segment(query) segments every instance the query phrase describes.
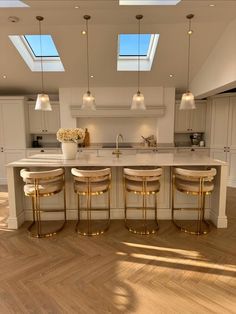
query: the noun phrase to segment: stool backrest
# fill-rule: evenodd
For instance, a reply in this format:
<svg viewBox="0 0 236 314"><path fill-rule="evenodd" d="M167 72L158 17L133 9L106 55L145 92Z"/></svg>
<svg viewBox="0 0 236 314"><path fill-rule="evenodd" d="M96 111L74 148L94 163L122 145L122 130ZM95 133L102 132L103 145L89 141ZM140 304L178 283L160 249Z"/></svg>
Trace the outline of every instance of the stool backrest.
<svg viewBox="0 0 236 314"><path fill-rule="evenodd" d="M95 182L110 181L111 179L111 170L110 168L98 169L94 169L88 170L72 168L71 171L72 175L74 176L74 180L80 182L86 182L90 181L91 182Z"/></svg>
<svg viewBox="0 0 236 314"><path fill-rule="evenodd" d="M138 169L124 168L124 177L129 180L138 181L156 181L160 180L160 176L162 175L162 168L148 169Z"/></svg>
<svg viewBox="0 0 236 314"><path fill-rule="evenodd" d="M64 180L64 170L63 168L59 168L57 169L50 170L44 171L31 171L27 169L23 169L20 171L20 175L23 179L24 182L26 182L26 184L34 184L37 180L38 184L43 183L50 183L61 180Z"/></svg>
<svg viewBox="0 0 236 314"><path fill-rule="evenodd" d="M212 168L208 170L195 170L178 168L174 168L173 173L174 174L176 178L187 181L201 181L199 180L208 181L212 181L217 172L215 168Z"/></svg>

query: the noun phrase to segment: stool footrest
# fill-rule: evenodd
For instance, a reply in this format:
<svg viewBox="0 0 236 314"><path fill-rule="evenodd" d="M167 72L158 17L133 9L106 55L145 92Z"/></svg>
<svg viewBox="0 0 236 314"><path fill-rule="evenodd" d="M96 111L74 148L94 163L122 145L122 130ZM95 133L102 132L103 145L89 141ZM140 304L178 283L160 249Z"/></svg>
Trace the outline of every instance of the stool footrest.
<svg viewBox="0 0 236 314"><path fill-rule="evenodd" d="M50 237L57 234L59 232L63 229L66 223L66 221L62 221L64 222L57 228L52 231L46 232L40 232L39 229L39 223L40 225L40 229L44 229L44 226L45 222L43 221L33 221L28 228L28 231L31 237L38 238L45 238ZM33 232L32 230L35 225L37 226L37 232ZM48 221L45 223L50 223L53 221ZM55 223L54 220L53 223Z"/></svg>
<svg viewBox="0 0 236 314"><path fill-rule="evenodd" d="M158 232L159 226L157 220L152 220L154 219L148 220L144 220L130 219L126 219L125 222L125 227L131 232L135 234L144 235L154 234Z"/></svg>
<svg viewBox="0 0 236 314"><path fill-rule="evenodd" d="M90 219L92 220L79 220L76 225L75 230L79 235L88 236L97 236L102 234L106 232L109 228L110 224L110 220L96 220Z"/></svg>

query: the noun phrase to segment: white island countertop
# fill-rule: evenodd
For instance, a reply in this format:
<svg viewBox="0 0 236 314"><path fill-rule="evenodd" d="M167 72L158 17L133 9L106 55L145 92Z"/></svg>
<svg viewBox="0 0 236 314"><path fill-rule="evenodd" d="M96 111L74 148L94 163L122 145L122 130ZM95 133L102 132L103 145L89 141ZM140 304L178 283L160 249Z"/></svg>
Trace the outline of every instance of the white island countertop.
<svg viewBox="0 0 236 314"><path fill-rule="evenodd" d="M222 161L213 159L207 156L200 156L194 153L153 153L129 155L122 155L118 158L112 154L109 156L101 154L97 155L88 153L78 153L76 159L72 160L64 160L62 154L47 154L43 155L39 154L34 155L28 158L22 159L8 164L7 167L57 167L61 166L66 167L93 166L106 166L113 167L136 166L148 166L146 165L155 166L220 166L227 165L227 163Z"/></svg>
<svg viewBox="0 0 236 314"><path fill-rule="evenodd" d="M67 212L68 219L75 220L77 216L76 203L73 190L73 180L70 167L91 167L95 166L104 167L111 167L112 171L111 198L111 219L124 219L124 207L122 195L123 191L122 182L123 167L140 166L155 166L163 167L163 174L161 180L161 189L158 197L159 201L158 206L158 219L171 219L171 204L170 200L171 192L171 166L184 167L216 167L217 173L214 182L215 187L206 213L208 218L219 228L227 228L227 218L225 214L226 208L226 188L228 172L228 164L224 162L200 155L194 152L186 153L157 153L123 154L118 158L114 155L105 153L103 150L100 154L88 152L77 153L77 158L73 160L64 160L62 154L39 154L7 164L8 181L9 203L9 212L8 227L11 229L17 229L26 220L32 220L32 211L30 202L27 203L26 198L23 193L23 181L20 175L21 168L33 168L37 171L43 168L47 168L64 167L66 174L66 192L68 201ZM58 195L58 203L53 203L53 208L61 208L60 198ZM181 198L180 206L185 206L188 201ZM54 219L60 219L59 214L55 213ZM50 207L50 201L48 200Z"/></svg>

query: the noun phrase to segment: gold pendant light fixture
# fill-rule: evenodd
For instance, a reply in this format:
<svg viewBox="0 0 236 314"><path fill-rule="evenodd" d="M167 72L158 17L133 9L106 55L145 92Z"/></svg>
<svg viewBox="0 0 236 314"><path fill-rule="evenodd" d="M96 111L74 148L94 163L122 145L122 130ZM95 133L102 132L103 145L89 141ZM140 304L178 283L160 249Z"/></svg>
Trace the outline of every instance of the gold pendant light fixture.
<svg viewBox="0 0 236 314"><path fill-rule="evenodd" d="M83 102L81 108L82 109L90 109L94 110L96 109L95 104L95 97L91 94L90 89L90 82L89 63L89 37L88 26L88 22L91 18L92 17L88 15L84 15L83 19L84 18L86 22L86 40L87 46L86 44L87 50L87 91L83 96Z"/></svg>
<svg viewBox="0 0 236 314"><path fill-rule="evenodd" d="M185 17L189 20L188 39L188 61L187 69L188 67L187 80L187 89L186 93L183 94L182 97L179 110L187 110L196 109L194 98L194 95L190 92L189 88L190 72L190 58L191 46L190 48L191 42L191 36L193 33L193 31L191 29L191 21L194 16L193 14L190 14Z"/></svg>
<svg viewBox="0 0 236 314"><path fill-rule="evenodd" d="M37 97L35 108L35 110L52 111L52 108L50 102L49 97L44 91L44 77L43 72L42 47L42 41L41 26L41 22L45 19L41 16L36 16L36 20L38 20L39 24L39 31L40 37L39 35L40 43L40 56L41 74L41 85L42 89L41 94L38 94Z"/></svg>
<svg viewBox="0 0 236 314"><path fill-rule="evenodd" d="M133 95L132 103L131 108L133 110L137 110L142 109L140 110L145 110L146 108L144 100L144 96L140 91L140 21L143 17L143 15L136 15L136 19L138 20L138 88L137 93Z"/></svg>

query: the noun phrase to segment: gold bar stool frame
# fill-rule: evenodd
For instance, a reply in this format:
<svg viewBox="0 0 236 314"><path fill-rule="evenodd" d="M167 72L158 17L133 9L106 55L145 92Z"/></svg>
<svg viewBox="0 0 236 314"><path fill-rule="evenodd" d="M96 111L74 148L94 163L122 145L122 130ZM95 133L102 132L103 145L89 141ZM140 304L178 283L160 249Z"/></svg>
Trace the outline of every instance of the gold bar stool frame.
<svg viewBox="0 0 236 314"><path fill-rule="evenodd" d="M23 169L19 172L25 183L24 188L24 192L26 196L31 197L32 201L33 221L28 228L29 233L32 237L41 238L53 236L64 228L66 221L66 204L65 181L65 172L63 168L58 168L58 169L43 171L30 171L27 169ZM63 220L62 225L60 222L60 226L55 229L45 232L42 231L45 229L44 223L41 218L41 212L63 212ZM42 209L40 205L40 198L52 196L63 191L63 202L64 204L63 209ZM36 227L36 232L31 231L35 225Z"/></svg>
<svg viewBox="0 0 236 314"><path fill-rule="evenodd" d="M109 229L110 222L110 197L111 175L111 168L97 169L80 169L72 168L71 172L74 178L74 191L78 197L77 201L78 211L78 220L76 226L75 231L81 235L89 236L93 236L102 234ZM107 192L107 203L106 207L98 208L92 207L92 197L102 195ZM97 220L92 219L92 211L103 211L107 212L107 219ZM86 205L82 208L80 204L82 197L85 197ZM81 212L86 212L86 220L81 220Z"/></svg>
<svg viewBox="0 0 236 314"><path fill-rule="evenodd" d="M207 234L209 231L209 223L205 219L205 196L211 194L214 188L213 180L216 173L216 169L212 168L209 170L194 170L178 168L173 168L172 181L172 220L176 227L182 231L191 234L198 235ZM180 192L185 193L189 195L193 195L198 197L198 208L175 208L175 198L176 190ZM190 227L183 223L180 224L175 218L175 210L193 210L197 211L197 218L195 228Z"/></svg>
<svg viewBox="0 0 236 314"><path fill-rule="evenodd" d="M145 167L145 169L136 169L124 168L124 174L123 172L124 180L124 191L125 221L125 225L128 230L133 233L142 235L155 234L159 228L157 217L157 194L160 189L160 183L159 181L162 174L162 168L149 169ZM142 196L142 206L140 207L135 206L135 207L128 206L128 193L133 193ZM134 209L142 210L142 220L127 219L127 212ZM154 210L154 221L147 219L147 210ZM154 199L154 207L148 206L148 197L153 195Z"/></svg>

